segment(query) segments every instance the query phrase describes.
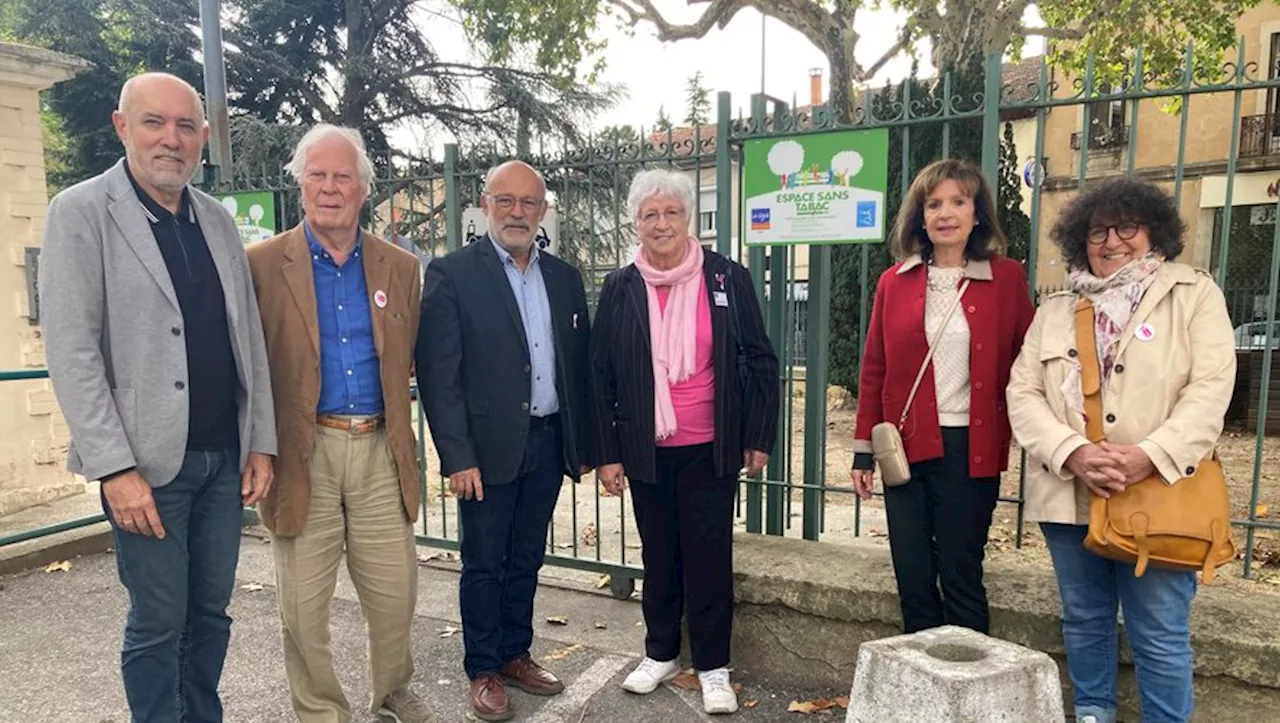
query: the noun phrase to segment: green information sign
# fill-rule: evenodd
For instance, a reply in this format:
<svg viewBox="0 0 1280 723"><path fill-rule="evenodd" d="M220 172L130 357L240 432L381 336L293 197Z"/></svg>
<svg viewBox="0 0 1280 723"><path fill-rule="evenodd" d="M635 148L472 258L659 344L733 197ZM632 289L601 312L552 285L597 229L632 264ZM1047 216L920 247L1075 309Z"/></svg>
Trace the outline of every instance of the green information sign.
<svg viewBox="0 0 1280 723"><path fill-rule="evenodd" d="M888 155L888 129L875 129L753 140L746 142L744 170L744 210L747 220L745 242L747 246L881 242L885 235L885 207Z"/></svg>
<svg viewBox="0 0 1280 723"><path fill-rule="evenodd" d="M219 200L235 219L237 228L245 245L268 239L279 232L276 226L275 197L273 192L247 192L224 194L219 195Z"/></svg>

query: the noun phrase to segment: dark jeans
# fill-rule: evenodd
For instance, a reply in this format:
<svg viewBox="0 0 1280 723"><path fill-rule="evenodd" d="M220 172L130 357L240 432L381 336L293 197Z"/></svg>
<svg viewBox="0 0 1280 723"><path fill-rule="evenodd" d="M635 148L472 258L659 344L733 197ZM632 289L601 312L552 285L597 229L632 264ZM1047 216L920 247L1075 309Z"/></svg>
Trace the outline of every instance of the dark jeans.
<svg viewBox="0 0 1280 723"><path fill-rule="evenodd" d="M733 505L737 488L736 475L716 477L711 443L684 447L656 448L656 481L633 481L631 487L637 525L643 546L644 580L642 608L646 626L646 656L660 662L677 659L681 645L681 624L687 601L690 644L693 667L699 671L713 670L729 664L733 606L733 570L732 551Z"/></svg>
<svg viewBox="0 0 1280 723"><path fill-rule="evenodd" d="M484 486L484 501L459 500L462 568L459 596L465 646L464 669L472 680L484 673L497 672L504 664L527 655L533 639L532 619L538 572L544 561L548 529L564 477L558 414L544 420L532 418L520 474L509 484Z"/></svg>
<svg viewBox="0 0 1280 723"><path fill-rule="evenodd" d="M898 586L904 632L910 633L947 624L963 626L986 634L989 629L989 614L982 566L989 527L999 493L999 478L972 479L968 473L968 428L943 427L944 457L911 464L912 478L906 485L885 488L884 494L892 558Z"/></svg>
<svg viewBox="0 0 1280 723"><path fill-rule="evenodd" d="M234 586L242 523L238 451L222 452L187 451L178 476L169 484L151 490L166 537L158 539L123 531L112 522L119 576L129 593L130 604L122 646L122 677L134 723L215 722L223 720L218 688L229 640L231 620L227 612ZM111 518L104 496L103 508Z"/></svg>

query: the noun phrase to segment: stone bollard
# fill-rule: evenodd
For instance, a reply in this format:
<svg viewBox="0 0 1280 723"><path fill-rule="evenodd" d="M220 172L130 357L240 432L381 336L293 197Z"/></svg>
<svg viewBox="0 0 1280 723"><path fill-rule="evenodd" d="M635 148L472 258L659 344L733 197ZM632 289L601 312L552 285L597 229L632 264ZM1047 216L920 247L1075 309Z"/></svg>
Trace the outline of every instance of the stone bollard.
<svg viewBox="0 0 1280 723"><path fill-rule="evenodd" d="M1061 722L1065 718L1057 665L1047 654L955 626L948 626L864 643L860 646L846 723L947 723L982 723L989 722L1028 723Z"/></svg>

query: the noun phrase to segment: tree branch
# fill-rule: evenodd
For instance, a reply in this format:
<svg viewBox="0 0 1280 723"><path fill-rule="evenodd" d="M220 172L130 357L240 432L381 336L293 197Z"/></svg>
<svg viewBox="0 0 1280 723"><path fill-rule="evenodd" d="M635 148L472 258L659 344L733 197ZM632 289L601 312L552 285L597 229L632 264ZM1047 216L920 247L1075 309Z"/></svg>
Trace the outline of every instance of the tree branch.
<svg viewBox="0 0 1280 723"><path fill-rule="evenodd" d="M1069 40L1080 40L1086 35L1087 30L1081 27L1065 28L1035 27L1028 27L1021 25L1014 27L1014 33L1019 35L1038 36L1048 39Z"/></svg>
<svg viewBox="0 0 1280 723"><path fill-rule="evenodd" d="M872 78L889 62L901 53L911 47L913 40L909 35L909 31L904 30L902 36L896 44L889 49L875 62L860 72L861 77L857 80L864 81Z"/></svg>
<svg viewBox="0 0 1280 723"><path fill-rule="evenodd" d="M737 12L749 4L744 0L700 0L710 5L694 24L677 25L667 20L650 0L608 0L608 2L623 11L629 18L629 24L635 26L642 20L653 24L657 31L659 40L666 42L688 39L702 38L715 27L723 28Z"/></svg>

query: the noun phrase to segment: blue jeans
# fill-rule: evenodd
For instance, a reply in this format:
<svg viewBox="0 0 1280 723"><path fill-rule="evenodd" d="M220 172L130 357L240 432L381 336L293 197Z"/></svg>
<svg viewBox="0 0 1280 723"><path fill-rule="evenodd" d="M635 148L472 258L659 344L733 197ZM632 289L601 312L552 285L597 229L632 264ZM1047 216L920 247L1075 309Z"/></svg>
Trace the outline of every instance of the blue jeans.
<svg viewBox="0 0 1280 723"><path fill-rule="evenodd" d="M1134 578L1134 565L1116 562L1095 555L1082 547L1088 526L1042 523L1041 527L1051 554L1062 602L1063 633L1069 673L1073 684L1076 718L1094 714L1100 723L1113 723L1116 718L1116 682L1119 661L1117 611L1121 606L1136 672L1142 722L1189 721L1193 710L1192 680L1193 675L1189 625L1190 605L1197 588L1195 573L1149 568L1141 578Z"/></svg>
<svg viewBox="0 0 1280 723"><path fill-rule="evenodd" d="M459 596L465 648L464 667L469 678L474 680L482 673L496 673L507 663L528 655L533 637L532 619L538 572L544 561L548 528L564 477L563 453L557 418L544 423L532 419L521 469L513 483L484 486L484 501L459 500L462 567Z"/></svg>
<svg viewBox="0 0 1280 723"><path fill-rule="evenodd" d="M163 540L123 531L112 521L119 577L129 593L130 603L122 646L122 678L134 723L221 722L222 709L217 690L229 641L231 619L226 612L234 586L242 522L238 451L220 452L187 451L177 477L167 485L151 490L165 534Z"/></svg>

